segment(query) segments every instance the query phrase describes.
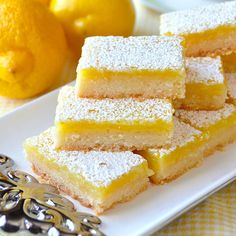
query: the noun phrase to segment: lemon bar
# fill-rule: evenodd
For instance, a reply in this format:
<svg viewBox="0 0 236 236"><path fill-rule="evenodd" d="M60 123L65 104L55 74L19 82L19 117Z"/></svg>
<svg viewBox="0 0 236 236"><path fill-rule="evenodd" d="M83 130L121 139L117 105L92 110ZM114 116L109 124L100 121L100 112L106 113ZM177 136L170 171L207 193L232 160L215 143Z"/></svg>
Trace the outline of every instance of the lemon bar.
<svg viewBox="0 0 236 236"><path fill-rule="evenodd" d="M194 58L186 58L186 93L184 99L177 99L174 103L175 108L181 108L195 110L215 110L223 107L227 97L227 88L223 73L221 60L220 57L213 58L209 57L198 57Z"/></svg>
<svg viewBox="0 0 236 236"><path fill-rule="evenodd" d="M178 118L175 118L175 129L171 144L169 148L154 149L150 149L143 151L137 153L141 155L148 161L149 168L153 170L155 174L151 176L152 182L156 184L163 184L167 182L171 181L175 179L179 176L183 174L190 169L198 165L202 162L204 155L204 144L207 139L207 136L204 136L201 131L196 129L185 123L180 121Z"/></svg>
<svg viewBox="0 0 236 236"><path fill-rule="evenodd" d="M27 158L32 164L33 170L43 179L58 187L58 189L66 193L79 200L84 205L88 207L92 207L98 215L118 202L123 202L129 200L139 193L147 188L148 184L148 176L150 172L146 161L140 156L128 151L124 152L99 152L93 151L89 152L73 151L58 151L54 149L54 128L50 128L38 136L35 136L26 140L24 144L24 148Z"/></svg>
<svg viewBox="0 0 236 236"><path fill-rule="evenodd" d="M233 104L236 105L236 73L226 73L225 76L227 80L228 94L228 100L227 100L228 102Z"/></svg>
<svg viewBox="0 0 236 236"><path fill-rule="evenodd" d="M180 98L184 97L185 87L184 52L183 39L178 37L154 36L139 36L126 38L118 36L109 36L107 37L91 37L86 39L82 51L82 55L79 61L77 72L77 92L80 97L87 97L100 98L104 97L115 98L134 97L157 98Z"/></svg>
<svg viewBox="0 0 236 236"><path fill-rule="evenodd" d="M186 41L186 56L202 56L217 55L228 54L232 52L236 51L236 1L226 1L228 2L214 4L203 6L193 9L188 10L184 10L168 13L161 15L160 22L160 33L163 35L170 35L183 36Z"/></svg>
<svg viewBox="0 0 236 236"><path fill-rule="evenodd" d="M56 131L56 147L68 150L89 150L93 149L100 150L110 150L114 151L135 150L133 149L141 150L150 147L159 147L167 144L170 140L173 134L173 111L172 104L168 101L161 99L152 99L138 100L133 98L113 99L99 99L77 98L74 87L66 86L61 90L59 95L55 121Z"/></svg>
<svg viewBox="0 0 236 236"><path fill-rule="evenodd" d="M206 146L205 153L206 156L212 153L216 150L221 148L227 144L233 142L236 138L236 107L231 104L225 104L223 108L215 111L197 111L177 110L175 114L178 117L183 121L200 130L205 134L209 136L209 139Z"/></svg>
<svg viewBox="0 0 236 236"><path fill-rule="evenodd" d="M225 73L236 73L236 52L232 52L234 53L230 53L229 55L223 55L221 56L224 70Z"/></svg>

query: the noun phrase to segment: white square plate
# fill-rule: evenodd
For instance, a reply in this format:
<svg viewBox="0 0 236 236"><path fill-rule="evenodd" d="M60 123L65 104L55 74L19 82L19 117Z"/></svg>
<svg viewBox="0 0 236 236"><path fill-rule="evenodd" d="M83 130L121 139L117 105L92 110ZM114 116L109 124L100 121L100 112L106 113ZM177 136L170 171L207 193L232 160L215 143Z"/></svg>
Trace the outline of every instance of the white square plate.
<svg viewBox="0 0 236 236"><path fill-rule="evenodd" d="M201 167L194 169L183 176L172 182L163 186L152 186L146 191L138 196L130 202L118 205L114 208L106 212L101 218L103 222L101 229L106 235L118 236L123 235L148 235L158 230L175 218L201 201L217 190L221 188L236 178L236 145L233 144L226 147L224 152L219 152L207 159ZM8 155L14 159L19 169L30 172L30 163L26 161L23 155L22 146L23 141L28 137L38 134L53 125L56 103L57 101L58 89L32 102L1 118L0 119L0 153ZM77 201L76 204L80 210L87 212L93 212L91 210L83 207Z"/></svg>

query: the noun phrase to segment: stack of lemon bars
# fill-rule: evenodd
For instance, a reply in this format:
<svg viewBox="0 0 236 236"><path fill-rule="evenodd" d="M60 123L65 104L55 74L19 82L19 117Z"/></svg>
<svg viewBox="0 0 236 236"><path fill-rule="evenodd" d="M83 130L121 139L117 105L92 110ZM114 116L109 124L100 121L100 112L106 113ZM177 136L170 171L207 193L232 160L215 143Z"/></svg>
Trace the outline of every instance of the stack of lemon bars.
<svg viewBox="0 0 236 236"><path fill-rule="evenodd" d="M141 36L124 38L119 36L95 37L86 38L77 70L77 82L75 87L66 86L61 89L56 110L55 125L38 136L27 139L24 144L25 153L35 172L43 179L58 187L62 191L77 199L84 205L93 208L98 215L117 203L129 200L139 193L145 190L150 184L149 180L154 184L164 184L175 179L193 167L198 166L208 156L236 139L236 1L228 2L205 6L200 8L169 13L161 15L160 36Z"/></svg>

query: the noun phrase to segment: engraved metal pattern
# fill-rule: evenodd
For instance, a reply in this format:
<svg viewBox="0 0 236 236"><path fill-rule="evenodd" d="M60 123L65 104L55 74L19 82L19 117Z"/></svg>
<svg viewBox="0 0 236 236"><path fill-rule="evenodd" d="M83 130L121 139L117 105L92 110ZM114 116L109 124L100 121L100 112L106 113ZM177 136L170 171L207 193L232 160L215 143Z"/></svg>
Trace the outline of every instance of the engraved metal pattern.
<svg viewBox="0 0 236 236"><path fill-rule="evenodd" d="M47 184L41 184L32 176L24 172L20 171L14 169L14 163L12 159L4 155L0 155L0 229L6 233L27 232L33 234L54 236L65 235L90 236L88 235L100 236L104 235L98 228L101 222L98 217L85 213L75 211L73 203L67 199L59 195L56 188Z"/></svg>

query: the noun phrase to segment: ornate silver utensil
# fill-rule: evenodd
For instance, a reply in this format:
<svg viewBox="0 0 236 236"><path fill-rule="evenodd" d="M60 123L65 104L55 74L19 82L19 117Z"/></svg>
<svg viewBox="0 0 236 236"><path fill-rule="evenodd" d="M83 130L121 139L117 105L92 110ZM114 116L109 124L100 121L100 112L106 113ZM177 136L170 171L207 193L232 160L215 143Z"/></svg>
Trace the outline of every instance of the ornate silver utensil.
<svg viewBox="0 0 236 236"><path fill-rule="evenodd" d="M14 160L4 155L0 155L0 228L2 231L7 233L26 232L33 234L55 236L63 235L91 236L89 235L100 236L104 235L98 228L102 221L97 217L87 213L77 212L74 208L73 203L66 198L60 196L58 190L53 186L46 184L41 184L32 176L24 172L14 169Z"/></svg>

